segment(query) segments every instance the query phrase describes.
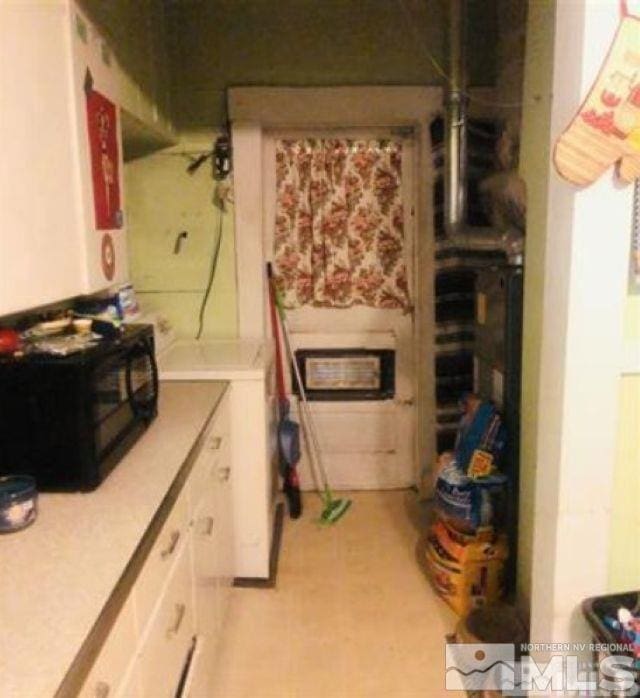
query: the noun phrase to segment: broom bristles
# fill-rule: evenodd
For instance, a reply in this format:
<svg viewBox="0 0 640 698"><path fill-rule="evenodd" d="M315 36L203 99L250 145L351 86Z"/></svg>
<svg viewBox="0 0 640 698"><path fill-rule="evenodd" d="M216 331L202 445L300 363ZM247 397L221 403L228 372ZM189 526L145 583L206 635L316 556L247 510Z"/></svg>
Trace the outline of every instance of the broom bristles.
<svg viewBox="0 0 640 698"><path fill-rule="evenodd" d="M351 500L347 499L333 499L329 498L329 500L326 504L320 518L321 523L332 524L338 521L346 512L352 504Z"/></svg>

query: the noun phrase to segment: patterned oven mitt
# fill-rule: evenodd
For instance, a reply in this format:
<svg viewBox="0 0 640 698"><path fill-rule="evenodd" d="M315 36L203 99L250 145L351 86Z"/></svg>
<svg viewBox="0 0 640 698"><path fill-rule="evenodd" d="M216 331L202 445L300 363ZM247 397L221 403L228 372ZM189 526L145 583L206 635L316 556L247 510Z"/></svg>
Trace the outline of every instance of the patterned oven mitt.
<svg viewBox="0 0 640 698"><path fill-rule="evenodd" d="M618 177L626 183L640 176L640 12L639 3L632 3L635 14L631 14L626 0L621 0L620 4L622 17L612 45L593 87L574 119L555 144L554 163L560 175L574 184L585 185L594 182L614 163L618 163Z"/></svg>

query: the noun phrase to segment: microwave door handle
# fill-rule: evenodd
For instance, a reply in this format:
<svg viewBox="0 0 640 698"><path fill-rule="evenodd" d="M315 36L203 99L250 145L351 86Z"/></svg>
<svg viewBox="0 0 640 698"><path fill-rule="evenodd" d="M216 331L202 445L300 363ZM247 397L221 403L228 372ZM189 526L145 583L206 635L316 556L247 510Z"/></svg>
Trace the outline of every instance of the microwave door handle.
<svg viewBox="0 0 640 698"><path fill-rule="evenodd" d="M125 371L125 378L127 398L128 401L134 416L136 417L140 416L140 408L135 399L132 384L132 366L133 358L132 354L128 354L126 358Z"/></svg>
<svg viewBox="0 0 640 698"><path fill-rule="evenodd" d="M157 364L154 353L152 343L148 341L140 342L141 356L147 356L151 370L152 392L150 398L137 403L141 408L141 414L145 419L150 420L155 413L157 405L159 386L159 378Z"/></svg>
<svg viewBox="0 0 640 698"><path fill-rule="evenodd" d="M148 401L145 402L148 412L148 418L151 418L155 413L157 406L159 391L159 379L158 368L153 345L150 341L144 342L144 345L146 354L149 360L149 364L151 369L152 389L152 394Z"/></svg>
<svg viewBox="0 0 640 698"><path fill-rule="evenodd" d="M141 352L132 352L127 356L125 377L126 379L127 399L135 416L140 417L147 420L151 419L155 411L157 403L159 386L159 381L157 363L151 345L146 342L141 342L138 346ZM152 376L152 395L148 400L142 401L136 400L132 383L132 361L140 356L147 356L150 364Z"/></svg>
<svg viewBox="0 0 640 698"><path fill-rule="evenodd" d="M149 359L152 375L152 395L148 402L149 410L149 418L156 413L159 391L159 380L158 367L152 343L147 343L146 348Z"/></svg>

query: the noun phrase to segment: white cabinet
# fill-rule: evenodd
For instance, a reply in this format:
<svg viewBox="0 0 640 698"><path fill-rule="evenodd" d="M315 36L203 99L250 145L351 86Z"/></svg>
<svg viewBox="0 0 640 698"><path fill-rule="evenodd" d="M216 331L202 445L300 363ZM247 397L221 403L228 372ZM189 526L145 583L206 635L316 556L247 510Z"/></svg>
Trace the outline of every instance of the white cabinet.
<svg viewBox="0 0 640 698"><path fill-rule="evenodd" d="M144 566L140 573L135 585L134 591L138 621L142 628L150 618L174 562L186 545L188 536L188 524L187 501L186 496L180 496L174 505L148 556Z"/></svg>
<svg viewBox="0 0 640 698"><path fill-rule="evenodd" d="M230 591L233 585L235 564L235 534L233 508L232 477L232 459L228 450L216 469L217 485L215 490L216 498L215 504L218 515L218 532L217 574L219 581L218 606L218 617L221 626L224 621L230 598Z"/></svg>
<svg viewBox="0 0 640 698"><path fill-rule="evenodd" d="M131 648L135 646L136 640L136 628L133 604L130 598L120 612L106 642L103 646L97 659L79 694L79 698L110 698L117 695L126 695L132 698L140 695L139 690L134 689L135 680L132 676L129 681L127 675L128 668L131 663Z"/></svg>
<svg viewBox="0 0 640 698"><path fill-rule="evenodd" d="M232 475L235 542L235 576L239 577L269 579L270 563L273 529L273 520L278 481L275 471L275 461L276 445L273 436L276 432L275 413L270 398L269 384L272 374L266 356L261 371L239 373L239 380L233 380L231 388L232 436L234 469Z"/></svg>
<svg viewBox="0 0 640 698"><path fill-rule="evenodd" d="M112 150L96 141L97 184L102 183L101 195L109 211L115 207L117 190L121 199L117 208L122 208L122 147L120 142L117 85L118 66L105 41L69 0L48 0L44 2L0 2L0 129L4 153L0 163L0 315L6 314L104 288L127 279L126 236L119 216L113 216L113 224L96 224L89 139L87 70L92 75L92 89L104 98L92 116L104 127L100 133L115 133L117 156L112 158ZM100 106L114 104L113 115Z"/></svg>
<svg viewBox="0 0 640 698"><path fill-rule="evenodd" d="M109 634L92 666L79 695L83 698L141 697L154 698L175 696L188 665L189 669L183 688L185 695L201 698L207 694L233 577L233 510L231 486L232 469L229 394L221 399L186 468L188 472L178 477L160 508L158 521L152 522L145 537L139 546L144 558Z"/></svg>
<svg viewBox="0 0 640 698"><path fill-rule="evenodd" d="M216 666L212 659L215 655L215 642L206 636L202 635L198 635L196 641L192 658L191 669L184 686L184 694L179 698L208 698L212 692L211 688L215 681L215 676Z"/></svg>
<svg viewBox="0 0 640 698"><path fill-rule="evenodd" d="M196 610L196 630L200 635L207 636L214 646L217 640L219 621L218 598L219 591L218 568L218 538L216 500L214 492L205 492L202 497L194 513L192 524L192 543L194 576L193 581L194 602Z"/></svg>
<svg viewBox="0 0 640 698"><path fill-rule="evenodd" d="M231 485L232 466L229 400L225 397L225 403L205 436L204 445L191 477L189 495L192 511L190 523L193 565L193 589L197 642L193 657L191 677L186 694L195 696L202 695L201 687L207 685L215 657L216 647L221 635L233 580L234 558L234 541L233 508Z"/></svg>
<svg viewBox="0 0 640 698"><path fill-rule="evenodd" d="M115 698L144 698L143 687L143 683L141 673L141 667L139 662L134 659L131 663L128 670L124 676L119 691L115 694Z"/></svg>
<svg viewBox="0 0 640 698"><path fill-rule="evenodd" d="M166 589L160 599L142 642L139 659L145 696L149 698L174 698L177 690L194 636L194 628L190 562L187 548L183 547L176 561Z"/></svg>
<svg viewBox="0 0 640 698"><path fill-rule="evenodd" d="M77 143L78 202L80 210L79 246L83 264L83 291L88 294L128 279L128 263L126 245L126 223L124 215L123 168L120 104L119 94L121 69L114 55L105 40L71 0L56 0L63 2L69 14L70 29L72 96L75 106L72 121ZM110 152L107 131L112 128L116 139ZM113 114L108 112L113 104Z"/></svg>
<svg viewBox="0 0 640 698"><path fill-rule="evenodd" d="M227 340L207 341L180 340L171 344L158 356L159 374L162 381L183 381L188 380L209 381L230 380L232 468L228 485L232 488L234 520L234 577L269 579L275 504L278 490L276 433L277 415L274 385L273 359L269 344L253 340ZM230 539L225 535L225 544Z"/></svg>
<svg viewBox="0 0 640 698"><path fill-rule="evenodd" d="M222 634L234 576L234 520L232 488L233 460L231 436L231 397L227 394L204 438L203 447L190 479L189 498L191 510L191 545L193 565L193 592L195 616L196 641L189 678L185 685L185 695L194 698L207 695L206 688L210 685L217 646Z"/></svg>

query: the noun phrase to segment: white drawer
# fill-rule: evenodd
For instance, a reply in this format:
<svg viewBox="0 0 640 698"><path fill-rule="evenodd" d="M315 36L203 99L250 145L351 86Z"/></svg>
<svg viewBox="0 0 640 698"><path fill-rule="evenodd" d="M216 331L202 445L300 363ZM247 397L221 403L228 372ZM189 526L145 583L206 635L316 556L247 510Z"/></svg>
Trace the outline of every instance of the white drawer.
<svg viewBox="0 0 640 698"><path fill-rule="evenodd" d="M144 635L140 649L140 664L144 694L150 698L174 697L194 635L193 610L190 579L190 563L187 546L183 546L177 559L167 586Z"/></svg>
<svg viewBox="0 0 640 698"><path fill-rule="evenodd" d="M83 686L78 695L82 698L115 698L124 687L123 682L128 667L132 659L132 649L135 645L137 640L134 614L131 599L129 599L122 608Z"/></svg>
<svg viewBox="0 0 640 698"><path fill-rule="evenodd" d="M211 486L202 496L193 518L191 532L193 563L193 586L195 606L195 624L196 632L212 640L216 638L219 625L218 611L219 573L218 549L219 545L219 522L216 510L216 492Z"/></svg>
<svg viewBox="0 0 640 698"><path fill-rule="evenodd" d="M233 583L235 568L233 505L233 498L231 474L231 469L219 467L217 472L218 480L216 491L217 535L217 573L219 586L218 601L218 621L220 630L224 621L231 594L231 588ZM232 461L228 455L223 462L230 466Z"/></svg>
<svg viewBox="0 0 640 698"><path fill-rule="evenodd" d="M212 639L198 635L192 659L189 673L185 682L184 691L180 698L206 698L212 694L212 688L215 684L216 656L216 644Z"/></svg>
<svg viewBox="0 0 640 698"><path fill-rule="evenodd" d="M141 673L140 663L137 660L137 653L136 655L136 660L132 662L127 673L123 679L122 683L116 695L116 698L144 698L143 683Z"/></svg>
<svg viewBox="0 0 640 698"><path fill-rule="evenodd" d="M221 467L221 459L228 460L230 449L230 432L228 398L224 398L218 409L212 422L209 426L203 440L202 449L198 455L187 485L190 503L190 515L192 516L199 503L202 493L209 485L214 474Z"/></svg>
<svg viewBox="0 0 640 698"><path fill-rule="evenodd" d="M229 437L220 435L210 432L205 437L201 451L198 455L191 474L187 484L187 488L189 499L189 514L192 517L198 505L203 492L209 485L210 481L220 462L221 456L225 452Z"/></svg>
<svg viewBox="0 0 640 698"><path fill-rule="evenodd" d="M173 563L185 547L188 535L188 512L187 499L183 492L179 496L164 525L142 569L134 587L135 604L139 629L143 631L148 621L162 591Z"/></svg>

